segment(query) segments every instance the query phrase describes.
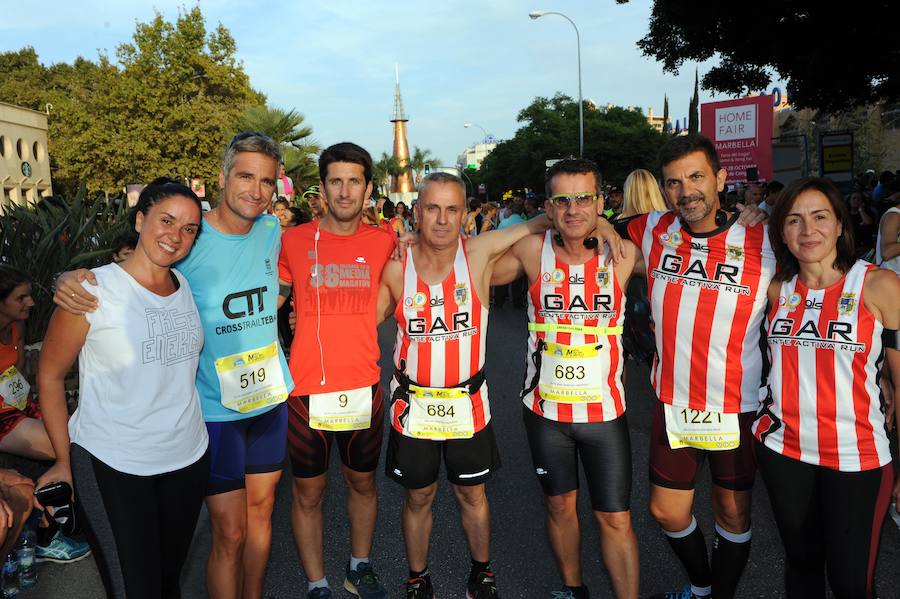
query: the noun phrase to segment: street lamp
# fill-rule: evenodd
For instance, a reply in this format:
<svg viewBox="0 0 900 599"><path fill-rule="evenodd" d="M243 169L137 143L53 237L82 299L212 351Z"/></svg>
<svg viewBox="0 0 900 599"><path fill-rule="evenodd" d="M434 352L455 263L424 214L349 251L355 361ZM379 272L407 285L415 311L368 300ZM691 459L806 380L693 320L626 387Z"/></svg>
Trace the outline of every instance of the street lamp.
<svg viewBox="0 0 900 599"><path fill-rule="evenodd" d="M483 133L484 134L483 143L487 144L488 135L485 129L479 125L478 124L468 123L464 123L464 128L470 128L474 126L480 129Z"/></svg>
<svg viewBox="0 0 900 599"><path fill-rule="evenodd" d="M581 64L580 51L580 33L575 23L567 16L559 12L541 11L531 11L528 16L533 20L535 20L546 15L556 15L564 18L570 22L575 30L577 42L578 72L578 97L579 119L579 148L580 146L579 156L583 157L584 143L583 120Z"/></svg>

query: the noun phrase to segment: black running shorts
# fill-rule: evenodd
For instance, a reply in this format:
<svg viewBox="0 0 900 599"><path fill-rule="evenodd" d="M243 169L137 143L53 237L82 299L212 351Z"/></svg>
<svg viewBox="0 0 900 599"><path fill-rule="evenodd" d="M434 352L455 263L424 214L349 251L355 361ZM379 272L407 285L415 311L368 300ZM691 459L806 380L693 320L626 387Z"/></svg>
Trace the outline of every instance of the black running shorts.
<svg viewBox="0 0 900 599"><path fill-rule="evenodd" d="M485 483L501 465L492 426L490 422L470 439L433 440L419 439L406 436L391 428L389 435L387 455L385 469L386 475L408 489L420 489L428 486L437 481L442 457L446 468L448 480L455 485L472 486Z"/></svg>
<svg viewBox="0 0 900 599"><path fill-rule="evenodd" d="M536 475L546 496L561 495L578 489L578 462L580 457L590 492L592 508L599 512L624 512L630 509L632 470L630 437L625 414L611 421L595 423L564 423L546 419L523 406L523 417Z"/></svg>

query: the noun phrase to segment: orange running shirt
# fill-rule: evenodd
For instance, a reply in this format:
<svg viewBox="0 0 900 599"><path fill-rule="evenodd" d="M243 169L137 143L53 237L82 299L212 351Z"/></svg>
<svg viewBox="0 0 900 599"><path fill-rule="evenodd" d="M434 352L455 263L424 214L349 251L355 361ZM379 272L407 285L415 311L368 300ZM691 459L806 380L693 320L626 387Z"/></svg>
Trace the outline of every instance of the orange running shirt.
<svg viewBox="0 0 900 599"><path fill-rule="evenodd" d="M395 246L395 238L381 229L360 225L352 236L340 236L318 229L318 223L308 223L289 229L284 233L279 261L279 279L292 284L294 307L297 317L296 333L291 347L289 367L295 383L294 396L348 390L374 385L381 378L378 363L380 352L377 341L376 316L377 299L381 273Z"/></svg>

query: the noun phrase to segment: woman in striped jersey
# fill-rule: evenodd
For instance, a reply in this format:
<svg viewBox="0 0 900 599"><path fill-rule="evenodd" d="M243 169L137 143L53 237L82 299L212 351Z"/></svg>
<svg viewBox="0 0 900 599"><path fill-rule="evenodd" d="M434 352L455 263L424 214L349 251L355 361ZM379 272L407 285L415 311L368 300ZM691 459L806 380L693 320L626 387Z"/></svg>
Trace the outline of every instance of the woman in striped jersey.
<svg viewBox="0 0 900 599"><path fill-rule="evenodd" d="M769 236L781 270L769 288L768 347L772 366L768 382L768 393L754 425L759 461L786 553L786 597L825 597L825 573L836 598L874 597L873 580L882 523L890 501L898 502L900 483L895 485L887 434L895 414L886 400L900 391L900 353L896 333L900 322L900 280L894 273L853 258L852 228L840 192L826 179L808 178L794 182L785 189L772 214Z"/></svg>

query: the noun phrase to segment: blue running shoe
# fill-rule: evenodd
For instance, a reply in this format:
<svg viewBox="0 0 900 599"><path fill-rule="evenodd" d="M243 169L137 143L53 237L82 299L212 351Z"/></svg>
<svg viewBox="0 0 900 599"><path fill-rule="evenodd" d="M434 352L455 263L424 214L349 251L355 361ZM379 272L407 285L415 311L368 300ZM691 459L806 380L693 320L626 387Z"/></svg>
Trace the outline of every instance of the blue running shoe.
<svg viewBox="0 0 900 599"><path fill-rule="evenodd" d="M309 591L308 595L308 599L330 599L332 596L332 594L329 587L317 587Z"/></svg>
<svg viewBox="0 0 900 599"><path fill-rule="evenodd" d="M348 563L346 574L346 579L344 583L344 589L362 599L387 599L388 595L369 562L363 562L358 565L357 570L351 570Z"/></svg>
<svg viewBox="0 0 900 599"><path fill-rule="evenodd" d="M81 541L65 536L61 531L58 531L47 546L43 546L37 545L35 551L35 562L71 563L86 558L91 552L90 547L87 542Z"/></svg>

